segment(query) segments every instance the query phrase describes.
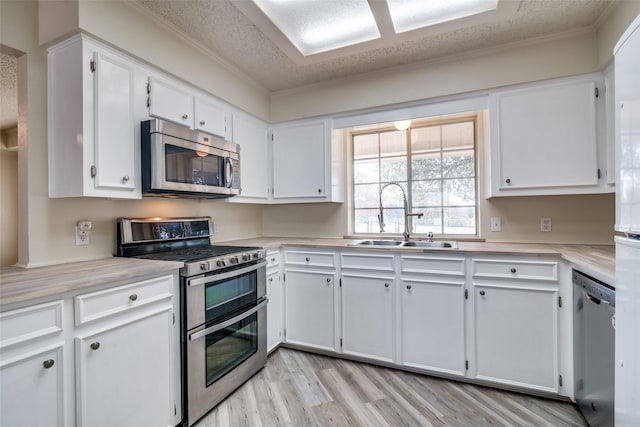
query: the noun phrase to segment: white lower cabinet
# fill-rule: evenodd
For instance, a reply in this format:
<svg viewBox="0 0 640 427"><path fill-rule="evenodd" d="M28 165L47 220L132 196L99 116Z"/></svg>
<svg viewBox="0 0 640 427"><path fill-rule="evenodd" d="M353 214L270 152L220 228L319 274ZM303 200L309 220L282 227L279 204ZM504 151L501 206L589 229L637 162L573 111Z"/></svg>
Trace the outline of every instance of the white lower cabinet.
<svg viewBox="0 0 640 427"><path fill-rule="evenodd" d="M277 271L267 275L266 292L269 300L267 306L267 351L271 351L279 345L283 339L283 323L282 319L283 307L283 290L279 272Z"/></svg>
<svg viewBox="0 0 640 427"><path fill-rule="evenodd" d="M56 426L61 427L65 425L63 419L63 405L62 346L51 349L27 353L11 360L3 360L0 364L0 426L28 426L41 427Z"/></svg>
<svg viewBox="0 0 640 427"><path fill-rule="evenodd" d="M171 368L172 341L171 337L172 317L172 307L168 306L159 311L123 324L76 338L77 425L90 427L126 425L147 426L172 426L173 408L171 404L172 376Z"/></svg>
<svg viewBox="0 0 640 427"><path fill-rule="evenodd" d="M375 359L387 362L392 362L394 358L394 347L393 343L394 333L394 277L375 277L354 275L343 273L341 289L342 319L342 352L347 354Z"/></svg>
<svg viewBox="0 0 640 427"><path fill-rule="evenodd" d="M286 280L285 304L286 342L326 350L335 351L335 307L336 283L335 272L285 270Z"/></svg>

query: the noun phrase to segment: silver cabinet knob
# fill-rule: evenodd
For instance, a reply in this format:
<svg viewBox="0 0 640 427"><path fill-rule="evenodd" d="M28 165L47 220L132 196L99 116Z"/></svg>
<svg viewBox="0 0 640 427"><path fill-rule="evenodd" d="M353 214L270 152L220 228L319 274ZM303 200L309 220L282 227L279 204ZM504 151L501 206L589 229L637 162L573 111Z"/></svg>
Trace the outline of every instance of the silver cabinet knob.
<svg viewBox="0 0 640 427"><path fill-rule="evenodd" d="M125 175L124 177L123 175L122 181L124 182L128 182L130 179L129 175Z"/></svg>
<svg viewBox="0 0 640 427"><path fill-rule="evenodd" d="M182 117L183 120L187 120L189 116L187 115L189 114L183 114Z"/></svg>
<svg viewBox="0 0 640 427"><path fill-rule="evenodd" d="M510 270L510 272L515 274L517 271L515 267L512 267Z"/></svg>
<svg viewBox="0 0 640 427"><path fill-rule="evenodd" d="M275 256L274 258L271 258L271 262L275 262L276 260Z"/></svg>
<svg viewBox="0 0 640 427"><path fill-rule="evenodd" d="M310 262L310 257L306 257L305 260L306 262Z"/></svg>
<svg viewBox="0 0 640 427"><path fill-rule="evenodd" d="M331 281L331 278L326 278L326 282L328 285Z"/></svg>
<svg viewBox="0 0 640 427"><path fill-rule="evenodd" d="M203 120L202 120L199 122L200 126L203 126L207 123Z"/></svg>
<svg viewBox="0 0 640 427"><path fill-rule="evenodd" d="M95 342L90 344L90 348L93 350L96 350L100 348L100 344L99 342Z"/></svg>
<svg viewBox="0 0 640 427"><path fill-rule="evenodd" d="M132 301L136 301L138 299L138 295L137 294L133 294L129 296L129 299Z"/></svg>
<svg viewBox="0 0 640 427"><path fill-rule="evenodd" d="M511 182L511 179L509 178L508 178L504 181L508 184L512 183Z"/></svg>
<svg viewBox="0 0 640 427"><path fill-rule="evenodd" d="M320 187L318 190L319 195L320 194L322 193L322 189Z"/></svg>
<svg viewBox="0 0 640 427"><path fill-rule="evenodd" d="M270 282L273 282L273 277L271 277L267 280Z"/></svg>
<svg viewBox="0 0 640 427"><path fill-rule="evenodd" d="M43 363L43 367L46 369L48 369L54 366L55 362L54 360L50 359L49 360L45 360Z"/></svg>
<svg viewBox="0 0 640 427"><path fill-rule="evenodd" d="M389 283L386 283L384 284L385 288L389 288Z"/></svg>
<svg viewBox="0 0 640 427"><path fill-rule="evenodd" d="M481 296L484 296L485 295L485 291L483 290L482 290L479 292Z"/></svg>
<svg viewBox="0 0 640 427"><path fill-rule="evenodd" d="M412 288L412 286L408 284L407 286L406 284L406 289L411 290Z"/></svg>

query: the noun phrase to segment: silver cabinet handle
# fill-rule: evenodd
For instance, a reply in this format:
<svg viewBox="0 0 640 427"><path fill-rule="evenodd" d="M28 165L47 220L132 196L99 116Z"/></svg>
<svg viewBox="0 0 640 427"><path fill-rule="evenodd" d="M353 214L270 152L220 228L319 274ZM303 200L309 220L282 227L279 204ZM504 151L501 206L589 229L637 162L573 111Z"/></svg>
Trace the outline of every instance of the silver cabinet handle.
<svg viewBox="0 0 640 427"><path fill-rule="evenodd" d="M90 348L93 350L96 350L100 348L100 344L99 342L95 342L90 344Z"/></svg>
<svg viewBox="0 0 640 427"><path fill-rule="evenodd" d="M133 294L129 296L129 299L132 301L136 301L138 299L138 295L137 294Z"/></svg>
<svg viewBox="0 0 640 427"><path fill-rule="evenodd" d="M187 120L189 116L187 115L189 114L183 114L182 117L183 120Z"/></svg>
<svg viewBox="0 0 640 427"><path fill-rule="evenodd" d="M226 328L252 315L264 307L269 301L267 297L263 297L262 301L258 305L247 311L235 317L224 322L194 333L187 338L191 341Z"/></svg>
<svg viewBox="0 0 640 427"><path fill-rule="evenodd" d="M410 285L406 285L406 288L409 290L413 289L412 288L412 286Z"/></svg>
<svg viewBox="0 0 640 427"><path fill-rule="evenodd" d="M206 124L204 120L202 120L199 122L200 126L204 126Z"/></svg>
<svg viewBox="0 0 640 427"><path fill-rule="evenodd" d="M517 271L515 267L512 267L510 270L510 272L515 274Z"/></svg>
<svg viewBox="0 0 640 427"><path fill-rule="evenodd" d="M389 288L389 283L386 283L384 284L385 288Z"/></svg>
<svg viewBox="0 0 640 427"><path fill-rule="evenodd" d="M123 175L122 181L127 182L130 180L130 176L129 175L125 175L124 177Z"/></svg>
<svg viewBox="0 0 640 427"><path fill-rule="evenodd" d="M50 359L49 360L45 360L43 363L43 367L46 369L48 369L54 366L55 362L54 360Z"/></svg>
<svg viewBox="0 0 640 427"><path fill-rule="evenodd" d="M483 290L482 290L479 292L481 296L484 296L485 295L485 291Z"/></svg>

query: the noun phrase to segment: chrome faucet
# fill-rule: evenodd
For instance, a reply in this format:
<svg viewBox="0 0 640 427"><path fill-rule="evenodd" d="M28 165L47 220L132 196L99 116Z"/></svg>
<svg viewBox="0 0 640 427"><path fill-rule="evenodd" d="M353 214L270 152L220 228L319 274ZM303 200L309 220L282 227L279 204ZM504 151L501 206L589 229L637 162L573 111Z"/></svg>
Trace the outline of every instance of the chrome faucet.
<svg viewBox="0 0 640 427"><path fill-rule="evenodd" d="M382 186L379 192L379 212L378 219L381 233L385 231L384 229L385 225L383 215L382 194L385 188L391 185L394 185L400 188L403 196L404 210L405 221L404 222L404 229L403 236L405 241L409 241L410 237L409 226L409 217L414 216L421 218L423 215L423 213L410 213L408 210L408 202L404 188L396 182L391 182Z"/></svg>

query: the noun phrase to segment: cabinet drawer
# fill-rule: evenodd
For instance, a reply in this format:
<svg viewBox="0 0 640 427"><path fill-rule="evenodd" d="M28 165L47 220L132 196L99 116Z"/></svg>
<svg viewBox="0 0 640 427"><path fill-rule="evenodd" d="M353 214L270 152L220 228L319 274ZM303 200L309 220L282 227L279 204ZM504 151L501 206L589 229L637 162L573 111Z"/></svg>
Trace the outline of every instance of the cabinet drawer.
<svg viewBox="0 0 640 427"><path fill-rule="evenodd" d="M62 300L5 312L0 314L0 348L5 348L17 344L52 335L59 333L63 330L62 321L63 304Z"/></svg>
<svg viewBox="0 0 640 427"><path fill-rule="evenodd" d="M558 281L558 262L552 261L506 260L472 259L472 272L473 278L525 279L529 280Z"/></svg>
<svg viewBox="0 0 640 427"><path fill-rule="evenodd" d="M281 256L280 251L269 251L271 252L267 252L266 258L267 262L267 268L271 267L275 267L279 266L281 258Z"/></svg>
<svg viewBox="0 0 640 427"><path fill-rule="evenodd" d="M74 298L75 306L75 319L76 325L80 325L84 323L125 311L134 309L141 306L172 297L173 280L173 276L165 276L157 278L151 279L123 286L78 296Z"/></svg>
<svg viewBox="0 0 640 427"><path fill-rule="evenodd" d="M305 265L317 267L335 267L334 253L327 252L294 251L293 251L285 251L285 263L293 265Z"/></svg>
<svg viewBox="0 0 640 427"><path fill-rule="evenodd" d="M341 259L341 265L343 269L347 269L351 268L358 269L363 269L381 271L394 271L394 256L392 255L369 254L349 253L343 253Z"/></svg>
<svg viewBox="0 0 640 427"><path fill-rule="evenodd" d="M465 258L437 257L401 256L401 263L402 273L434 274L458 276L465 276Z"/></svg>

